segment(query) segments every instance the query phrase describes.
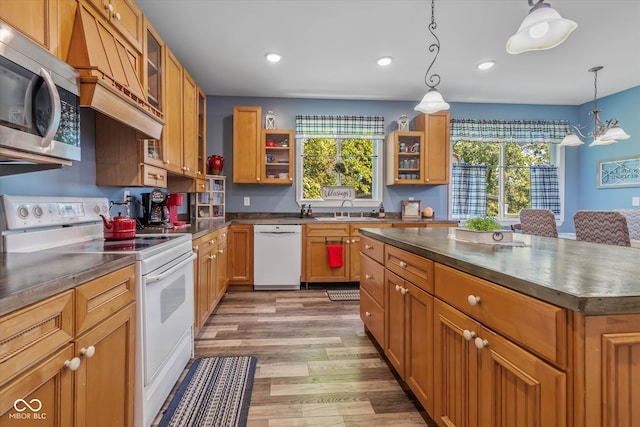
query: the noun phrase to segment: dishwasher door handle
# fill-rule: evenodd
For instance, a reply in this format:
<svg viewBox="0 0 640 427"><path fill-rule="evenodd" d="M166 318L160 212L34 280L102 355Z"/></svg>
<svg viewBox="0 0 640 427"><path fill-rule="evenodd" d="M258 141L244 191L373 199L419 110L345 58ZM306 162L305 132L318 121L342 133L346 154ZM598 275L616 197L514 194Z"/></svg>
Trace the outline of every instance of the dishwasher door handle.
<svg viewBox="0 0 640 427"><path fill-rule="evenodd" d="M288 231L290 232L257 232L257 234L277 235L281 235L296 234L300 234L300 233L292 231Z"/></svg>

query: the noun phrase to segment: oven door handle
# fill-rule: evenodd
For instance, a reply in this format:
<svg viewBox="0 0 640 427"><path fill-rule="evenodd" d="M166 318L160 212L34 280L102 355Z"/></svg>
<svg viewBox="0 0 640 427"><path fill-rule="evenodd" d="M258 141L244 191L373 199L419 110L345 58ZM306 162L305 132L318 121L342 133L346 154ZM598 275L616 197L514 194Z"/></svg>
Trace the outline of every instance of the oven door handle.
<svg viewBox="0 0 640 427"><path fill-rule="evenodd" d="M156 275L148 275L144 277L146 284L150 284L156 282L161 281L175 272L181 269L190 262L196 259L196 254L192 252L185 255L180 258L171 266L167 269Z"/></svg>

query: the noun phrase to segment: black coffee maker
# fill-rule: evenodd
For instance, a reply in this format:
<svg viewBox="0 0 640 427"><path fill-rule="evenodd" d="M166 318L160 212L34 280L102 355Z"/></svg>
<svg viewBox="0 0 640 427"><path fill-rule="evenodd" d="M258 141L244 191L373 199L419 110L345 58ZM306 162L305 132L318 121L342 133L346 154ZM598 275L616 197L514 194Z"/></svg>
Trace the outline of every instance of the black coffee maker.
<svg viewBox="0 0 640 427"><path fill-rule="evenodd" d="M144 225L151 226L165 226L169 224L169 211L167 205L169 194L159 189L155 189L149 193L141 193L144 217L143 218Z"/></svg>

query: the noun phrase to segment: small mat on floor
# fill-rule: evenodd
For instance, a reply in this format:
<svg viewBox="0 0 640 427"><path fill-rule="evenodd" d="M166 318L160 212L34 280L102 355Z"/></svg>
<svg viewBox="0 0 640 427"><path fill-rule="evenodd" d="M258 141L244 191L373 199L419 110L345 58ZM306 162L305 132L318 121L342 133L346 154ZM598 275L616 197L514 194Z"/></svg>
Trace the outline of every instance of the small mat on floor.
<svg viewBox="0 0 640 427"><path fill-rule="evenodd" d="M200 426L233 427L246 425L257 359L251 356L239 357L212 357L196 359L193 363L159 423L159 427L191 427Z"/></svg>
<svg viewBox="0 0 640 427"><path fill-rule="evenodd" d="M331 301L360 301L360 293L359 289L353 289L351 290L326 290L327 295Z"/></svg>

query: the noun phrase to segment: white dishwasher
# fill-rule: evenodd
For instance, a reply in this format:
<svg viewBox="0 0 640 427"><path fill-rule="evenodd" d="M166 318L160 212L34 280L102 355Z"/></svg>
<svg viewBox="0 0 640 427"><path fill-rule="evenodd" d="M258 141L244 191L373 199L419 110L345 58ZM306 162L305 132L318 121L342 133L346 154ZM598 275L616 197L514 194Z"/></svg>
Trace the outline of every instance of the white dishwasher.
<svg viewBox="0 0 640 427"><path fill-rule="evenodd" d="M255 224L254 229L254 290L299 290L301 281L302 243L301 226L285 224Z"/></svg>

